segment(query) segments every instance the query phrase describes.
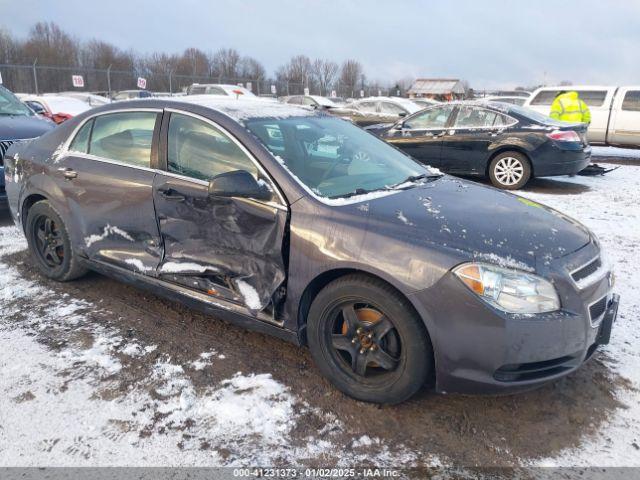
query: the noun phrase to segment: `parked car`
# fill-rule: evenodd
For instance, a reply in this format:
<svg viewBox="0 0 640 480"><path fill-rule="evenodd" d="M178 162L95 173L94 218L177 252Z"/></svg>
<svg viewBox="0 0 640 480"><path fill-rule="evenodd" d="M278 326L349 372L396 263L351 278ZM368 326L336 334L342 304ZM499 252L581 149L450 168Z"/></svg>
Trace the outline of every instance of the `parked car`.
<svg viewBox="0 0 640 480"><path fill-rule="evenodd" d="M152 93L147 90L136 90L124 90L116 92L112 95L112 101L121 101L137 99L146 98L150 98L153 96Z"/></svg>
<svg viewBox="0 0 640 480"><path fill-rule="evenodd" d="M345 106L332 109L330 113L343 118L348 119L357 125L362 126L366 126L388 122L394 122L400 118L416 112L423 108L410 100L398 97L370 97L358 100L349 103Z"/></svg>
<svg viewBox="0 0 640 480"><path fill-rule="evenodd" d="M417 105L424 108L435 105L439 104L442 102L428 98L411 98L410 100Z"/></svg>
<svg viewBox="0 0 640 480"><path fill-rule="evenodd" d="M27 94L19 94L18 97L38 114L51 120L56 124L60 124L78 114L90 109L91 107L86 103L78 99L59 95L44 95L40 96Z"/></svg>
<svg viewBox="0 0 640 480"><path fill-rule="evenodd" d="M342 392L362 400L394 404L412 396L429 380L442 392L502 392L528 389L570 373L590 358L599 345L608 342L618 303L608 264L602 260L600 245L592 233L578 222L535 202L433 171L349 122L306 107L195 95L188 102L159 99L113 104L80 115L28 145L13 146L5 155L7 188L13 219L23 227L35 265L49 278L65 282L94 269L213 314L221 318L301 344L308 344L317 366Z"/></svg>
<svg viewBox="0 0 640 480"><path fill-rule="evenodd" d="M505 189L521 189L532 177L563 175L572 175L582 170L590 163L591 148L586 140L586 125L560 122L526 108L503 103L469 102L462 101L448 103L428 108L392 124L372 126L367 129L407 153L417 160L453 174L489 177L494 186Z"/></svg>
<svg viewBox="0 0 640 480"><path fill-rule="evenodd" d="M104 105L112 101L104 96L89 92L71 91L66 91L58 93L45 94L45 96L51 95L55 95L67 97L75 98L82 101L86 103L91 107L95 107Z"/></svg>
<svg viewBox="0 0 640 480"><path fill-rule="evenodd" d="M5 176L3 159L6 151L16 142L27 139L33 139L52 129L55 125L50 121L42 118L38 116L11 92L0 84L0 208L6 208L7 201L7 197L5 189Z"/></svg>
<svg viewBox="0 0 640 480"><path fill-rule="evenodd" d="M326 97L314 95L294 95L290 96L282 97L281 101L284 103L296 105L304 105L309 106L320 109L326 109L335 108L339 106L339 105L333 102L333 100Z"/></svg>
<svg viewBox="0 0 640 480"><path fill-rule="evenodd" d="M257 98L252 92L243 86L228 84L202 84L194 83L187 89L187 95L209 95L228 96L237 98L241 97L254 99Z"/></svg>
<svg viewBox="0 0 640 480"><path fill-rule="evenodd" d="M592 119L588 129L587 139L593 144L636 148L640 147L640 86L564 86L560 87L545 87L537 89L531 96L524 105L548 116L553 101L560 91L577 91L580 97L589 107Z"/></svg>
<svg viewBox="0 0 640 480"><path fill-rule="evenodd" d="M519 96L489 96L481 99L478 101L489 102L499 102L517 105L522 106L526 103L527 97Z"/></svg>

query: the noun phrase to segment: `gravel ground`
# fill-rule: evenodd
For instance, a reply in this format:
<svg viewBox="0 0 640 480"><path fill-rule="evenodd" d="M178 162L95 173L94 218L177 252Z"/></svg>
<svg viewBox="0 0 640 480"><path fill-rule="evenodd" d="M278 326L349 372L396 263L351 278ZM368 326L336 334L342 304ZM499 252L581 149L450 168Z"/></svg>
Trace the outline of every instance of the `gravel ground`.
<svg viewBox="0 0 640 480"><path fill-rule="evenodd" d="M263 335L244 330L96 274L68 284L55 284L37 274L23 238L4 212L0 217L0 466L107 465L129 466L158 465L291 465L314 466L368 464L396 466L640 465L640 331L639 318L640 166L626 165L604 177L580 177L536 180L520 194L557 208L582 221L598 234L615 267L622 304L611 344L597 353L592 361L570 376L532 392L512 396L471 397L424 392L399 407L380 407L351 400L332 388L313 365L308 351Z"/></svg>

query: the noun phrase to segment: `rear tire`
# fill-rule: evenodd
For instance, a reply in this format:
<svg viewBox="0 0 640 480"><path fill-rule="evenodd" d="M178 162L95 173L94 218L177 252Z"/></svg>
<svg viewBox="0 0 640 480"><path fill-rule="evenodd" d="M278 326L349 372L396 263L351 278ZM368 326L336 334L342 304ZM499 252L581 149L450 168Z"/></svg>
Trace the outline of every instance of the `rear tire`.
<svg viewBox="0 0 640 480"><path fill-rule="evenodd" d="M521 153L513 151L506 151L498 154L491 162L489 168L489 176L492 184L498 188L509 190L515 190L524 187L531 177L531 166L526 156Z"/></svg>
<svg viewBox="0 0 640 480"><path fill-rule="evenodd" d="M310 351L319 369L338 389L355 399L382 404L394 404L404 401L419 391L433 372L433 356L431 344L426 328L407 300L387 284L365 275L356 274L343 277L327 285L314 299L309 312L307 329Z"/></svg>
<svg viewBox="0 0 640 480"><path fill-rule="evenodd" d="M26 236L29 248L37 266L43 275L54 280L63 282L78 278L87 273L87 269L79 263L79 259L73 250L66 227L60 216L48 201L39 201L29 209L26 224Z"/></svg>

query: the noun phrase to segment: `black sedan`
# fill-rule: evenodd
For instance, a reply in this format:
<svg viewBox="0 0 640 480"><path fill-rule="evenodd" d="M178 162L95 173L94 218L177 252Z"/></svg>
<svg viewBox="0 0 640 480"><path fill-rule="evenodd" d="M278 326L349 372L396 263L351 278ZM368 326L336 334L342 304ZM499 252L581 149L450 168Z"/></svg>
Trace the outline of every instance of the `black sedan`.
<svg viewBox="0 0 640 480"><path fill-rule="evenodd" d="M7 199L5 189L3 157L8 148L16 142L37 137L54 128L53 122L43 119L38 116L12 93L0 84L0 208L6 208L6 203Z"/></svg>
<svg viewBox="0 0 640 480"><path fill-rule="evenodd" d="M452 174L489 177L495 187L512 190L522 188L532 177L566 175L572 175L582 170L590 163L591 149L586 140L587 124L571 124L560 122L520 106L494 102L453 102L428 108L393 124L372 126L367 129L420 161Z"/></svg>
<svg viewBox="0 0 640 480"><path fill-rule="evenodd" d="M386 403L402 402L431 380L438 391L486 392L523 390L562 376L578 368L609 337L618 302L597 240L584 226L544 206L497 190L437 173L347 121L305 107L195 95L179 102L166 99L116 103L78 115L36 141L11 147L6 155L7 189L13 218L24 230L35 264L45 276L60 281L72 280L93 269L228 320L308 346L320 370L343 392L362 400Z"/></svg>

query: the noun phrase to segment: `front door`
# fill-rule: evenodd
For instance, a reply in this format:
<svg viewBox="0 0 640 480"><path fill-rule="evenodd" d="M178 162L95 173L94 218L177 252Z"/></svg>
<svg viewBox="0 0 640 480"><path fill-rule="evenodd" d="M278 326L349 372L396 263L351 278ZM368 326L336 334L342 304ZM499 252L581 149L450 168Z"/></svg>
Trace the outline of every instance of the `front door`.
<svg viewBox="0 0 640 480"><path fill-rule="evenodd" d="M617 95L612 112L612 117L608 142L621 145L632 145L636 146L640 144L640 88L621 88Z"/></svg>
<svg viewBox="0 0 640 480"><path fill-rule="evenodd" d="M285 264L283 256L283 244L288 212L274 185L249 154L233 137L218 126L203 118L174 112L163 122L162 137L166 139L166 173L158 173L154 182L154 198L164 250L164 255L157 273L165 279L206 294L239 304L255 312L268 308L285 278ZM249 171L259 182L266 182L274 193L271 202L244 198L226 198L210 196L208 190L209 180L222 173L237 170Z"/></svg>
<svg viewBox="0 0 640 480"><path fill-rule="evenodd" d="M57 185L64 193L71 211L69 221L75 225L68 230L76 236L73 240L80 253L93 260L102 261L135 271L146 273L153 272L158 264L161 256L159 232L155 216L152 191L155 171L152 167L152 147L155 127L159 124L159 111L129 111L100 115L87 121L80 129L72 141L66 154L56 161L54 173Z"/></svg>
<svg viewBox="0 0 640 480"><path fill-rule="evenodd" d="M426 109L408 118L395 128L389 131L384 139L422 163L437 167L441 165L442 140L447 128L449 120L454 109L452 105L443 105Z"/></svg>

